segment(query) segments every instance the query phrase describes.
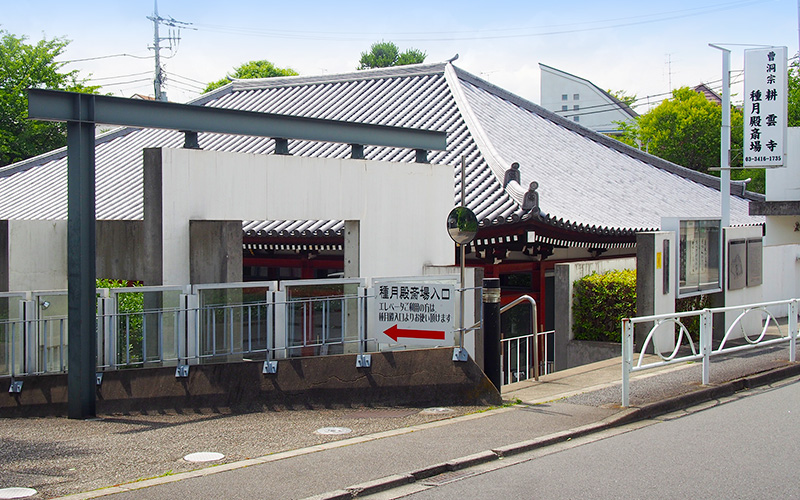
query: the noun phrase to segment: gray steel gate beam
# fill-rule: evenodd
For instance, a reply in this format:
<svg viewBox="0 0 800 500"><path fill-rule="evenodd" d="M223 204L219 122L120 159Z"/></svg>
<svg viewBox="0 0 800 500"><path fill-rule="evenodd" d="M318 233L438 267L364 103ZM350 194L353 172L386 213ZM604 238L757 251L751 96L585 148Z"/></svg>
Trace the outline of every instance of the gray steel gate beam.
<svg viewBox="0 0 800 500"><path fill-rule="evenodd" d="M67 122L68 167L68 412L70 418L84 419L96 416L96 347L95 179L95 144L94 129L96 123L147 128L172 129L187 132L205 132L342 143L354 145L372 145L415 149L418 161L425 158L427 150L446 150L446 134L442 132L308 118L162 102L157 102L39 89L28 89L29 118L42 120Z"/></svg>
<svg viewBox="0 0 800 500"><path fill-rule="evenodd" d="M104 124L252 136L393 147L421 150L446 150L446 136L445 132L292 116L173 103L141 100L95 95L91 95L89 100L82 100L80 114L85 117L93 100L93 122ZM77 120L70 92L32 89L28 91L29 105L29 118L58 121Z"/></svg>

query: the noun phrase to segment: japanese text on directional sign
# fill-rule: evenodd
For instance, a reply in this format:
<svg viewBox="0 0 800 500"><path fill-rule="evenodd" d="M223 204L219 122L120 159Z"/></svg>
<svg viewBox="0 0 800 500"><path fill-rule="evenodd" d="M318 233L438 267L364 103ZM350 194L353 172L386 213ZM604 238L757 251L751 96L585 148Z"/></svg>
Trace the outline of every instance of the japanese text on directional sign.
<svg viewBox="0 0 800 500"><path fill-rule="evenodd" d="M751 49L745 51L744 100L743 106L744 116L743 167L778 167L784 165L786 139L788 91L787 82L787 47L772 47L763 49Z"/></svg>
<svg viewBox="0 0 800 500"><path fill-rule="evenodd" d="M413 282L403 283L381 283L376 288L376 298L373 310L377 335L379 342L396 343L407 345L429 346L452 345L452 339L455 305L454 287L450 284Z"/></svg>

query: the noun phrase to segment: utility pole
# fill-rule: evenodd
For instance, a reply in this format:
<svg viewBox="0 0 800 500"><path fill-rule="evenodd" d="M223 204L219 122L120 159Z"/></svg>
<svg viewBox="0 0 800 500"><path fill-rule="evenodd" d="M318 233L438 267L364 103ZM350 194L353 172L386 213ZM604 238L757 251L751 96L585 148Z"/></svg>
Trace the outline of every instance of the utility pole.
<svg viewBox="0 0 800 500"><path fill-rule="evenodd" d="M177 44L180 40L180 28L186 28L190 23L178 21L172 18L163 18L159 16L158 11L157 0L154 0L154 8L153 15L146 18L153 22L154 26L154 42L152 48L155 53L154 88L155 101L167 101L167 95L163 88L166 77L165 73L161 65L160 59L161 41L169 41L169 49L173 50L173 43ZM177 29L170 31L169 36L161 38L159 28L161 24Z"/></svg>

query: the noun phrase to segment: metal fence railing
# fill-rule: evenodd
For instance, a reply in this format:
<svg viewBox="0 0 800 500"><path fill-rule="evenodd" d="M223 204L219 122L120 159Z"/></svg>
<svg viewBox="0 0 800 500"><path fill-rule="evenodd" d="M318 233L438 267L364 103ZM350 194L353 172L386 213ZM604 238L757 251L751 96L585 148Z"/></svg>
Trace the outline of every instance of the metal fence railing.
<svg viewBox="0 0 800 500"><path fill-rule="evenodd" d="M549 355L554 339L554 330L539 332L517 337L505 338L501 340L503 359L503 385L534 378L535 362L539 361L539 373L543 375L551 373L554 369L554 361ZM534 351L538 346L539 356L534 356Z"/></svg>
<svg viewBox="0 0 800 500"><path fill-rule="evenodd" d="M107 288L97 290L97 310L96 323L98 371L248 360L265 362L294 357L340 354L361 354L402 347L383 343L367 332L368 312L376 296L375 291L358 279L322 280L221 284L213 285ZM27 292L22 294L0 294L0 332L0 378L64 372L68 370L68 331L65 292Z"/></svg>
<svg viewBox="0 0 800 500"><path fill-rule="evenodd" d="M630 401L630 375L636 372L688 361L702 361L702 384L708 385L710 377L710 357L784 343L789 343L789 361L794 362L796 358L796 343L798 331L798 299L715 308L681 313L675 313L622 319L622 406L628 406ZM639 347L638 357L634 365L634 329L636 324L653 324ZM722 339L714 346L713 336L715 316L723 318L727 315L732 317ZM770 309L786 307L788 323L783 330ZM693 339L686 325L691 319L699 323L699 332ZM645 362L645 353L651 350L656 354L659 360L654 362ZM671 351L665 354L662 350Z"/></svg>

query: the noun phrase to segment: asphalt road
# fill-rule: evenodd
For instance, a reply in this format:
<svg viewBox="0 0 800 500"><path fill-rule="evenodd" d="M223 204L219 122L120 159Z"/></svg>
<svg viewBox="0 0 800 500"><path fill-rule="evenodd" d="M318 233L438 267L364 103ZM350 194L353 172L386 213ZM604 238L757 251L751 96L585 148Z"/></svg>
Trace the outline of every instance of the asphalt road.
<svg viewBox="0 0 800 500"><path fill-rule="evenodd" d="M772 389L751 390L750 395L708 408L701 407L658 420L640 423L627 432L622 429L596 435L585 444L576 443L549 454L539 453L513 465L494 467L486 471L475 470L439 484L429 484L425 490L415 493L398 491L387 492L380 498L399 498L406 492L410 500L425 500L463 498L486 499L509 498L561 499L660 498L798 498L800 491L796 465L800 455L800 441L796 438L800 425L800 381Z"/></svg>

